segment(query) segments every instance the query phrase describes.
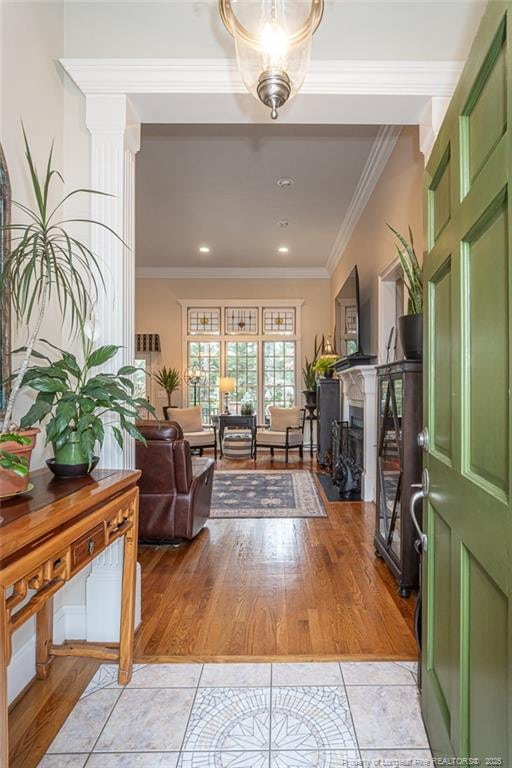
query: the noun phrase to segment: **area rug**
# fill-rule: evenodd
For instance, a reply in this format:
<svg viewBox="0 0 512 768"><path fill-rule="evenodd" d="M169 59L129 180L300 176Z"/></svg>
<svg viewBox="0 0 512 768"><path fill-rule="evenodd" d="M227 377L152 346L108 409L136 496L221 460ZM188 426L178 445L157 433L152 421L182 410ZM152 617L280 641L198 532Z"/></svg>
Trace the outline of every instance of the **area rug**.
<svg viewBox="0 0 512 768"><path fill-rule="evenodd" d="M210 515L212 519L229 518L289 518L326 517L327 514L318 493L312 473L306 470L267 471L259 470L238 471L215 471L214 478L212 505Z"/></svg>

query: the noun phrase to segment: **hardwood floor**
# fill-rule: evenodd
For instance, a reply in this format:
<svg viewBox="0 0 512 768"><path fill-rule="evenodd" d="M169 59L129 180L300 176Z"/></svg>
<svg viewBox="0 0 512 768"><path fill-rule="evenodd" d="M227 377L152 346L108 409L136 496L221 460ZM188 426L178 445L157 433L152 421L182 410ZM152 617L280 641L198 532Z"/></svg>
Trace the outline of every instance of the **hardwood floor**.
<svg viewBox="0 0 512 768"><path fill-rule="evenodd" d="M416 647L412 629L414 599L399 598L395 581L382 561L376 559L372 545L374 505L359 503L326 503L328 518L290 519L212 520L195 541L177 548L140 547L139 560L142 566L142 626L136 637L136 661L153 661L294 659L416 659ZM35 681L14 706L10 718L11 768L35 768L99 665L88 659L56 658L47 681ZM257 469L286 468L279 454L273 462L263 454L257 463ZM218 461L218 469L254 468L253 462ZM289 468L317 469L315 463L291 455Z"/></svg>
<svg viewBox="0 0 512 768"><path fill-rule="evenodd" d="M35 680L15 704L10 714L9 721L10 768L35 768L44 755L59 730L97 669L100 662L82 658L60 657L53 661L49 677L45 680Z"/></svg>
<svg viewBox="0 0 512 768"><path fill-rule="evenodd" d="M408 659L416 658L416 646L412 630L414 599L405 600L398 597L396 583L383 562L375 557L372 543L374 507L370 503L326 503L328 518L288 519L212 520L195 540L176 549L145 547L139 549L139 561L142 567L143 623L136 642L136 657L138 661L228 658L266 658L270 657ZM274 461L263 457L257 461L257 469L285 469L282 457L278 454ZM218 461L218 469L252 468L254 463ZM315 469L317 464L293 456L288 467Z"/></svg>

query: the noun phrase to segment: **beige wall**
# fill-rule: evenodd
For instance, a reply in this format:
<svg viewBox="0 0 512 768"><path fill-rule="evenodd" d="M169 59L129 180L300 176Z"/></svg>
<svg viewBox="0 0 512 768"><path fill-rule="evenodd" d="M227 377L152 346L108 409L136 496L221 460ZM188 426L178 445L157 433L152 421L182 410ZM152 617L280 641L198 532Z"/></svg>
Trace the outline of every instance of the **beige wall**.
<svg viewBox="0 0 512 768"><path fill-rule="evenodd" d="M329 283L328 279L294 279L148 279L138 278L136 282L136 331L140 333L160 333L162 351L157 363L182 368L181 308L177 301L193 299L245 299L249 302L253 299L303 299L302 316L302 354L311 359L315 334L321 335L330 332L330 302Z"/></svg>
<svg viewBox="0 0 512 768"><path fill-rule="evenodd" d="M409 224L412 228L417 254L421 257L423 251L422 244L423 211L422 190L424 162L423 155L419 152L417 127L404 127L385 168L342 256L331 278L331 303L333 307L336 295L354 266L358 266L360 285L362 344L364 353L378 354L378 277L393 260L396 255L393 236L386 225L390 224L400 232L407 234Z"/></svg>
<svg viewBox="0 0 512 768"><path fill-rule="evenodd" d="M2 88L1 109L1 139L10 176L13 199L32 207L35 205L25 158L21 122L24 123L33 156L40 170L44 169L52 142L54 142L54 167L63 172L63 93L62 72L56 60L63 52L63 2L4 2L1 11L2 32L1 39ZM62 340L61 323L56 323L50 310L41 332L41 338L49 338L59 345ZM33 398L29 392L21 392L16 401L14 416L15 422L26 412ZM26 343L27 329L12 322L12 342L14 348ZM46 453L42 435L32 457L32 469L41 466ZM54 200L59 199L63 193L63 186L56 178L54 186ZM26 217L13 208L13 220L26 222Z"/></svg>

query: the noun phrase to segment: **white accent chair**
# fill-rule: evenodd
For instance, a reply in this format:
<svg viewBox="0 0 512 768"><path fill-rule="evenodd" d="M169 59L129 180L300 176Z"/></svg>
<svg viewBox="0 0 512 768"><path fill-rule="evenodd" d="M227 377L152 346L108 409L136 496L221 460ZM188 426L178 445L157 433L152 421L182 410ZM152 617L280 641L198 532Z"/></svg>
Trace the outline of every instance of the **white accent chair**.
<svg viewBox="0 0 512 768"><path fill-rule="evenodd" d="M283 449L285 453L285 462L288 463L289 451L293 449L298 449L300 457L303 458L303 438L305 418L305 409L298 407L290 407L286 408L271 406L269 409L270 423L268 428L259 427L256 434L254 456L256 460L258 448L269 448L272 457L276 449Z"/></svg>
<svg viewBox="0 0 512 768"><path fill-rule="evenodd" d="M217 460L217 431L215 426L203 426L202 419L201 408L198 404L197 406L185 408L175 408L169 409L167 413L171 418L170 420L177 422L182 428L184 435L184 439L188 441L191 448L198 449L201 457L205 448L214 448L214 459Z"/></svg>

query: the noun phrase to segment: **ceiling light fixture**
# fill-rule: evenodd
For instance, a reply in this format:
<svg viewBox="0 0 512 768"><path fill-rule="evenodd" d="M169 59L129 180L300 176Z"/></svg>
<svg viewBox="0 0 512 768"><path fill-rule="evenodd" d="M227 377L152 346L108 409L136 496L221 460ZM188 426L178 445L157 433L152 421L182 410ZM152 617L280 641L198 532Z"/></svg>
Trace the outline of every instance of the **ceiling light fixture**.
<svg viewBox="0 0 512 768"><path fill-rule="evenodd" d="M289 224L289 221L287 220L280 220L278 223L280 228L287 228Z"/></svg>
<svg viewBox="0 0 512 768"><path fill-rule="evenodd" d="M237 61L242 79L249 92L271 109L271 119L277 119L278 109L297 93L302 86L308 69L312 36L320 23L323 14L324 0L255 0L251 2L238 2L234 0L219 0L219 10L222 21L235 40Z"/></svg>
<svg viewBox="0 0 512 768"><path fill-rule="evenodd" d="M206 246L200 246L199 248L199 252L202 253L210 253L210 247Z"/></svg>
<svg viewBox="0 0 512 768"><path fill-rule="evenodd" d="M279 188L283 189L287 189L291 187L294 183L294 179L289 177L281 177L277 179L276 183Z"/></svg>
<svg viewBox="0 0 512 768"><path fill-rule="evenodd" d="M278 252L281 253L287 253L289 252L289 248L285 246L282 246L278 248Z"/></svg>

